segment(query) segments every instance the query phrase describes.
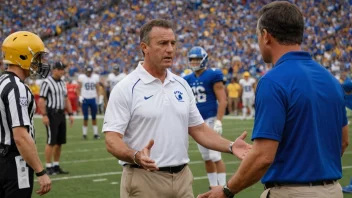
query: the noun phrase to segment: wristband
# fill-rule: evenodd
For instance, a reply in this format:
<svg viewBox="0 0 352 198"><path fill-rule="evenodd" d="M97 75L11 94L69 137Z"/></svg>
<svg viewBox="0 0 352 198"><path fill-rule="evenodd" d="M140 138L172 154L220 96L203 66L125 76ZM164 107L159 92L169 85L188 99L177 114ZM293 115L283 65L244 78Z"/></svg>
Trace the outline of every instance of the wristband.
<svg viewBox="0 0 352 198"><path fill-rule="evenodd" d="M69 116L73 116L73 113L68 113Z"/></svg>
<svg viewBox="0 0 352 198"><path fill-rule="evenodd" d="M133 156L133 161L136 165L141 166L136 162L135 157L136 159L136 154L140 151L135 151L134 155Z"/></svg>
<svg viewBox="0 0 352 198"><path fill-rule="evenodd" d="M235 142L231 142L229 145L229 150L231 154L233 154L232 147L234 143Z"/></svg>
<svg viewBox="0 0 352 198"><path fill-rule="evenodd" d="M43 113L42 116L47 116L47 113Z"/></svg>
<svg viewBox="0 0 352 198"><path fill-rule="evenodd" d="M37 177L38 177L42 176L46 174L46 170L44 168L41 172L35 173Z"/></svg>

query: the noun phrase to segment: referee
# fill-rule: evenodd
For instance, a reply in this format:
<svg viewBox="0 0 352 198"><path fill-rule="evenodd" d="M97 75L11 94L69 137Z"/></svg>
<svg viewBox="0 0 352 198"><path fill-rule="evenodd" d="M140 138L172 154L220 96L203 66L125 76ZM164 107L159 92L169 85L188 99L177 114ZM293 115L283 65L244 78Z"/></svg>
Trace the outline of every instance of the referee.
<svg viewBox="0 0 352 198"><path fill-rule="evenodd" d="M51 76L50 76L42 82L40 90L40 98L38 104L43 117L42 116L43 123L46 127L47 131L47 140L45 150L46 170L49 175L64 174L69 174L60 168L59 163L61 152L61 145L66 143L66 127L65 108L69 113L69 117L71 126L73 122L72 109L70 101L67 96L67 90L65 82L61 79L65 72L65 65L61 62L57 62L53 65ZM51 162L53 157L53 163Z"/></svg>
<svg viewBox="0 0 352 198"><path fill-rule="evenodd" d="M3 63L8 69L0 77L0 198L29 198L32 194L34 178L32 173L36 173L40 189L36 191L37 194L43 195L49 192L51 188L51 181L43 168L37 152L34 139L35 133L33 121L33 117L36 107L33 94L28 87L23 82L28 76L46 78L50 68L47 64L42 63L42 57L46 54L42 40L36 35L30 32L20 31L10 35L3 41L2 50Z"/></svg>

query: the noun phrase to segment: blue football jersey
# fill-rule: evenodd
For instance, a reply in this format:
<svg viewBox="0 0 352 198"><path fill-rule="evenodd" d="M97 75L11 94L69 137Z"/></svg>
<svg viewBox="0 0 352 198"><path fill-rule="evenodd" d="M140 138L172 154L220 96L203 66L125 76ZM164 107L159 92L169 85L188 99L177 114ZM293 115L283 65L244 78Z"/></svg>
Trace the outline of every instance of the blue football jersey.
<svg viewBox="0 0 352 198"><path fill-rule="evenodd" d="M197 106L204 120L217 115L217 106L218 108L217 100L213 87L215 83L224 81L223 80L223 76L222 72L218 69L207 69L198 77L194 74L196 73L192 73L184 77L184 78L188 83L192 89L193 92L196 100Z"/></svg>
<svg viewBox="0 0 352 198"><path fill-rule="evenodd" d="M345 92L351 92L352 90L352 82L350 78L346 78L346 79L342 84L342 86ZM347 95L346 93L345 96L346 107L352 110L352 95L350 94Z"/></svg>

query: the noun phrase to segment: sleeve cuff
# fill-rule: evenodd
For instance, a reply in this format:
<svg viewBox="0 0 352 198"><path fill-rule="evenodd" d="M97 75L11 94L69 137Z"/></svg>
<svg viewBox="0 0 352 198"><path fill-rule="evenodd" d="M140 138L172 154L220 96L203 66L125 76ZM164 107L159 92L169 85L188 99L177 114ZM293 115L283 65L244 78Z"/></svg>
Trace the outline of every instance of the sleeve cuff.
<svg viewBox="0 0 352 198"><path fill-rule="evenodd" d="M269 139L274 140L280 142L281 142L281 137L271 134L267 133L257 133L253 135L251 140L254 141L256 139Z"/></svg>

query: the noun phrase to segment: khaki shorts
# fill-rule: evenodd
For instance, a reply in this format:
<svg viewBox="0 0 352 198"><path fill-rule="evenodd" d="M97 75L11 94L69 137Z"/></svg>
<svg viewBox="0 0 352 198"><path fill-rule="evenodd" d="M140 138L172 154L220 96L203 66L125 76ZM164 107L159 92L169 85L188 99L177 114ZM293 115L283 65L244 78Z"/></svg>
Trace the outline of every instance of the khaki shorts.
<svg viewBox="0 0 352 198"><path fill-rule="evenodd" d="M343 198L343 195L341 186L337 181L332 184L323 185L315 186L304 186L292 185L276 187L271 188L267 189L261 194L260 198Z"/></svg>
<svg viewBox="0 0 352 198"><path fill-rule="evenodd" d="M185 166L180 172L176 173L171 173L160 171L156 171L150 172L143 169L136 168L132 168L128 166L124 166L122 175L121 179L120 192L120 198L159 198L194 198L192 186L193 180L193 176L189 167Z"/></svg>

